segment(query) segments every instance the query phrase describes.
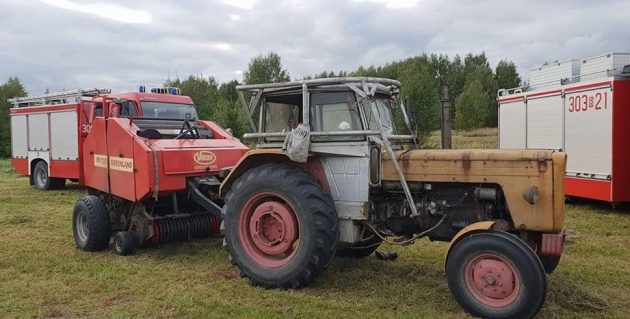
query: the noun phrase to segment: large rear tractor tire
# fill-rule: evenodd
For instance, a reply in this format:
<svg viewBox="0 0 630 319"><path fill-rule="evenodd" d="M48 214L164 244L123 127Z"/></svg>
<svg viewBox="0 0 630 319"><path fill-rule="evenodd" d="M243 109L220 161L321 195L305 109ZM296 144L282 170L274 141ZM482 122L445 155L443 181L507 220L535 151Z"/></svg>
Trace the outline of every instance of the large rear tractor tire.
<svg viewBox="0 0 630 319"><path fill-rule="evenodd" d="M526 244L516 237L504 232L493 231L472 234L458 241L448 255L446 265L446 272L449 288L455 299L465 311L475 316L486 318L531 318L537 314L545 301L547 289L546 277L544 268L534 251Z"/></svg>
<svg viewBox="0 0 630 319"><path fill-rule="evenodd" d="M97 251L108 247L111 234L111 226L105 203L99 197L91 195L87 195L82 197L76 202L73 213L73 231L75 242L77 247L85 251Z"/></svg>
<svg viewBox="0 0 630 319"><path fill-rule="evenodd" d="M300 169L284 164L267 164L250 170L236 180L225 198L225 204L222 211L224 223L224 243L230 255L230 262L238 267L241 276L249 278L252 284L270 288L299 288L311 284L322 272L334 256L338 239L338 223L336 211L330 198L313 178Z"/></svg>
<svg viewBox="0 0 630 319"><path fill-rule="evenodd" d="M52 190L59 189L65 187L66 179L62 178L55 178L49 176L49 169L47 163L42 160L35 164L31 173L32 177L33 184L37 189L42 190Z"/></svg>

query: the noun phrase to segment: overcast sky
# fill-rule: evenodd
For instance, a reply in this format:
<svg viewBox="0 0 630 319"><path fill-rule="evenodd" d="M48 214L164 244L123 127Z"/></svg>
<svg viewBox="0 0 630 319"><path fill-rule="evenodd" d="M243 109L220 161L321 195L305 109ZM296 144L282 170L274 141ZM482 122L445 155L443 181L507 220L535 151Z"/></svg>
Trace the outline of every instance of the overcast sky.
<svg viewBox="0 0 630 319"><path fill-rule="evenodd" d="M548 61L584 58L610 52L630 52L630 1L557 1L375 0L261 0L175 1L139 0L131 1L99 0L1 0L0 8L0 83L14 75L19 77L30 93L42 93L47 87L53 90L95 86L111 88L116 91L135 90L138 84L161 84L169 77L185 77L191 74L213 75L218 81L241 80L242 71L253 56L271 51L278 52L293 79L328 70L353 70L360 66L378 65L423 53L444 53L449 55L485 52L493 66L501 59L513 60L526 80L528 69Z"/></svg>

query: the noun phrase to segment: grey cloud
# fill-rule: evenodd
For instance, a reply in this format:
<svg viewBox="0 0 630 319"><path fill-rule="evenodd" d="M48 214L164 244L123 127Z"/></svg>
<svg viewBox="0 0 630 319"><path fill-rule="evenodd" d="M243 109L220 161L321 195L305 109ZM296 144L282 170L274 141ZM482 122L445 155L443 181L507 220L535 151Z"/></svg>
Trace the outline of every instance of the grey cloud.
<svg viewBox="0 0 630 319"><path fill-rule="evenodd" d="M150 24L128 24L80 12L58 8L38 1L8 0L0 4L0 25L4 31L0 36L0 82L13 75L19 76L30 92L39 93L47 87L55 89L95 86L111 87L115 90L131 90L141 83L161 84L168 76L196 74L213 75L221 82L241 77L235 71L242 70L254 55L270 51L278 52L293 78L329 70L352 70L360 66L378 65L422 53L446 53L451 55L485 51L493 65L505 57L517 63L521 73L546 61L582 58L606 52L628 50L627 14L630 10L630 3L626 1L460 1L420 0L414 8L390 9L383 3L344 0L332 1L260 0L249 10L217 2L195 1L108 1L106 3L148 12L153 17ZM81 3L105 3L94 0ZM236 14L240 19L231 19Z"/></svg>

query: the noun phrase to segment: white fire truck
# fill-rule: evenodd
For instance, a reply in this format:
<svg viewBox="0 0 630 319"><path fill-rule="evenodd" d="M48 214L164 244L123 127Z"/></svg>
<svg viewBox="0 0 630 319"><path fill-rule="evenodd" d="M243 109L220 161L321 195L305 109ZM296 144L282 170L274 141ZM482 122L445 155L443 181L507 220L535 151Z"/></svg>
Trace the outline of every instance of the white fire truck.
<svg viewBox="0 0 630 319"><path fill-rule="evenodd" d="M565 192L566 196L585 198L615 203L630 202L630 144L627 140L630 136L630 53L612 53L581 60L571 60L549 64L530 70L530 81L523 87L498 90L499 112L499 147L503 149L551 149L564 151L568 154L567 171L565 179Z"/></svg>

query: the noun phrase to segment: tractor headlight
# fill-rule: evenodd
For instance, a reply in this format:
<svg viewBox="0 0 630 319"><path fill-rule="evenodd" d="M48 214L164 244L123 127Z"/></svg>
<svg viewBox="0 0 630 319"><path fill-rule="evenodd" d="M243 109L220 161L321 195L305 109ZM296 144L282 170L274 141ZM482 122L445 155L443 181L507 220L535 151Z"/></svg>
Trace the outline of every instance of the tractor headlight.
<svg viewBox="0 0 630 319"><path fill-rule="evenodd" d="M523 197L529 204L534 205L538 202L539 198L539 190L537 186L532 185L527 188L523 193Z"/></svg>
<svg viewBox="0 0 630 319"><path fill-rule="evenodd" d="M374 186L380 184L380 178L381 152L378 146L372 146L370 149L370 184Z"/></svg>

